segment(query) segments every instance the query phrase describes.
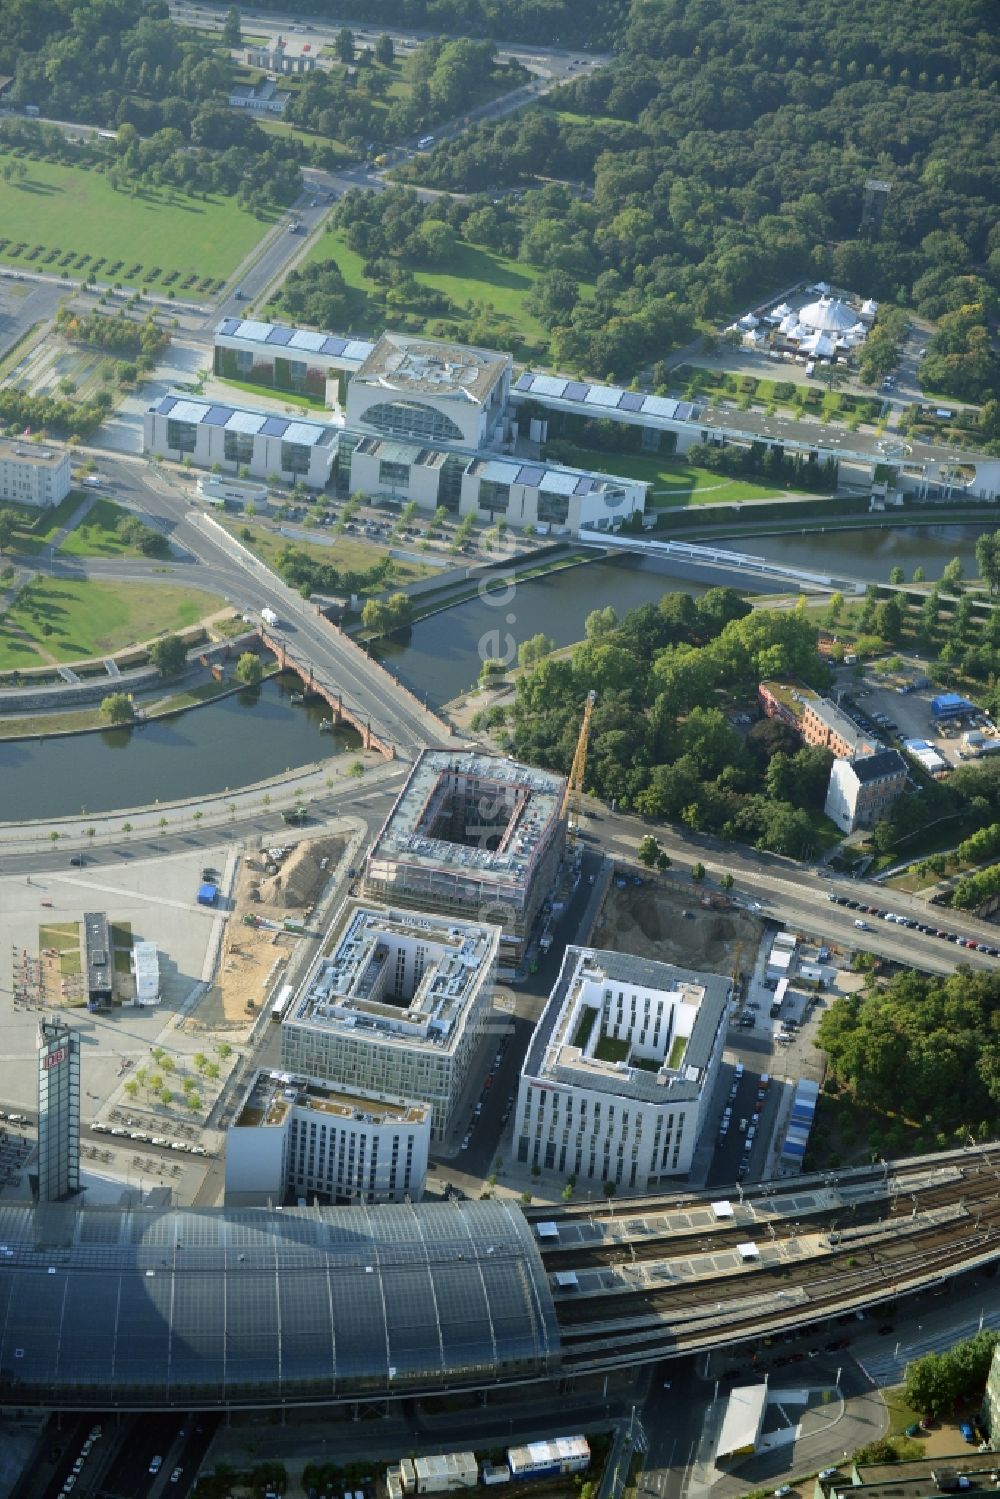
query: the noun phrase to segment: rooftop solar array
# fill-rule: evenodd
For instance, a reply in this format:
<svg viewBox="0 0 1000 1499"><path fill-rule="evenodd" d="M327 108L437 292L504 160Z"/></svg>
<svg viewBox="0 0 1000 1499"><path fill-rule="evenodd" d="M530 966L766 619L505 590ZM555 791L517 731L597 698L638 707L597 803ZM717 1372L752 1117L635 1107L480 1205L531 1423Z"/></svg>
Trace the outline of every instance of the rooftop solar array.
<svg viewBox="0 0 1000 1499"><path fill-rule="evenodd" d="M151 408L154 413L187 423L220 427L246 435L263 435L306 446L312 446L328 441L331 429L322 425L214 403L198 401L167 394Z"/></svg>
<svg viewBox="0 0 1000 1499"><path fill-rule="evenodd" d="M5 1403L49 1406L147 1408L314 1402L539 1377L559 1367L559 1337L550 1292L529 1227L514 1203L488 1202L288 1210L250 1209L129 1209L9 1206L0 1208L0 1393Z"/></svg>
<svg viewBox="0 0 1000 1499"><path fill-rule="evenodd" d="M515 393L534 396L544 403L547 399L580 406L590 413L594 408L634 413L653 418L688 422L697 415L699 410L693 403L664 398L643 392L627 391L617 387L568 380L552 376L523 373L514 386Z"/></svg>
<svg viewBox="0 0 1000 1499"><path fill-rule="evenodd" d="M321 354L347 364L359 365L371 355L374 345L371 341L340 336L334 334L273 324L256 320L226 317L216 326L216 335L252 343Z"/></svg>

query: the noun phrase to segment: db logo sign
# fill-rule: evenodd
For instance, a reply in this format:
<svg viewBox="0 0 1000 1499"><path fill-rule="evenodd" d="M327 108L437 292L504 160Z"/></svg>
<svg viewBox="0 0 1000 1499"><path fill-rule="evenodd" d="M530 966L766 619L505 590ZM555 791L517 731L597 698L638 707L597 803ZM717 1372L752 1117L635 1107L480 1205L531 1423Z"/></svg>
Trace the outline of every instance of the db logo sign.
<svg viewBox="0 0 1000 1499"><path fill-rule="evenodd" d="M47 1055L43 1058L43 1069L48 1070L60 1064L66 1059L67 1053L67 1048L63 1045Z"/></svg>

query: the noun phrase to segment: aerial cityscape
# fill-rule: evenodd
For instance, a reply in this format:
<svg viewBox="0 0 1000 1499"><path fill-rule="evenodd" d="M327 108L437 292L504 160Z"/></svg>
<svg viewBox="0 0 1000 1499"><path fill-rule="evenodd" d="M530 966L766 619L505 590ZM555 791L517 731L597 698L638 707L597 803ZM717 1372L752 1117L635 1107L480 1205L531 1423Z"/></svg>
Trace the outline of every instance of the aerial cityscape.
<svg viewBox="0 0 1000 1499"><path fill-rule="evenodd" d="M1000 1489L1000 47L994 6L771 0L316 0L304 12L183 0L4 0L0 5L0 1241L0 1499L402 1499L501 1486L514 1499L912 1499Z"/></svg>

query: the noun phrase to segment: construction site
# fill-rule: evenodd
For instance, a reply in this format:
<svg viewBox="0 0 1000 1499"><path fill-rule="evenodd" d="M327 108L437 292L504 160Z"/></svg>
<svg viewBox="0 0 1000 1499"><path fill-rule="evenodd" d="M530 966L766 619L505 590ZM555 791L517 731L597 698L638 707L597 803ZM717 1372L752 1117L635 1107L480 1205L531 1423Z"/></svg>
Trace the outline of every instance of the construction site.
<svg viewBox="0 0 1000 1499"><path fill-rule="evenodd" d="M632 876L612 879L591 938L593 945L694 969L728 975L751 969L764 931L760 920L723 893L702 891L689 877L676 874Z"/></svg>
<svg viewBox="0 0 1000 1499"><path fill-rule="evenodd" d="M249 1033L268 996L278 982L344 854L348 840L340 836L327 836L250 852L240 862L232 893L232 906L222 943L215 981L199 1004L189 1027L201 1030L222 1030Z"/></svg>

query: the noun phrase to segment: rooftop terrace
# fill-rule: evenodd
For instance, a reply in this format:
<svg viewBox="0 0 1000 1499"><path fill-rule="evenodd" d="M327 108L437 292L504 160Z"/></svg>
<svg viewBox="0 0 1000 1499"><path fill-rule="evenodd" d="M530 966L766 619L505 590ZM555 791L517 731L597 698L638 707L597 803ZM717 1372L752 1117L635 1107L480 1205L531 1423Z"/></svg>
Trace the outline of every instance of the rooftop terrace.
<svg viewBox="0 0 1000 1499"><path fill-rule="evenodd" d="M391 1123L419 1125L430 1113L430 1105L399 1099L373 1099L345 1088L294 1077L290 1073L259 1071L236 1122L236 1128L281 1127L292 1107L307 1109L319 1114L380 1124Z"/></svg>

